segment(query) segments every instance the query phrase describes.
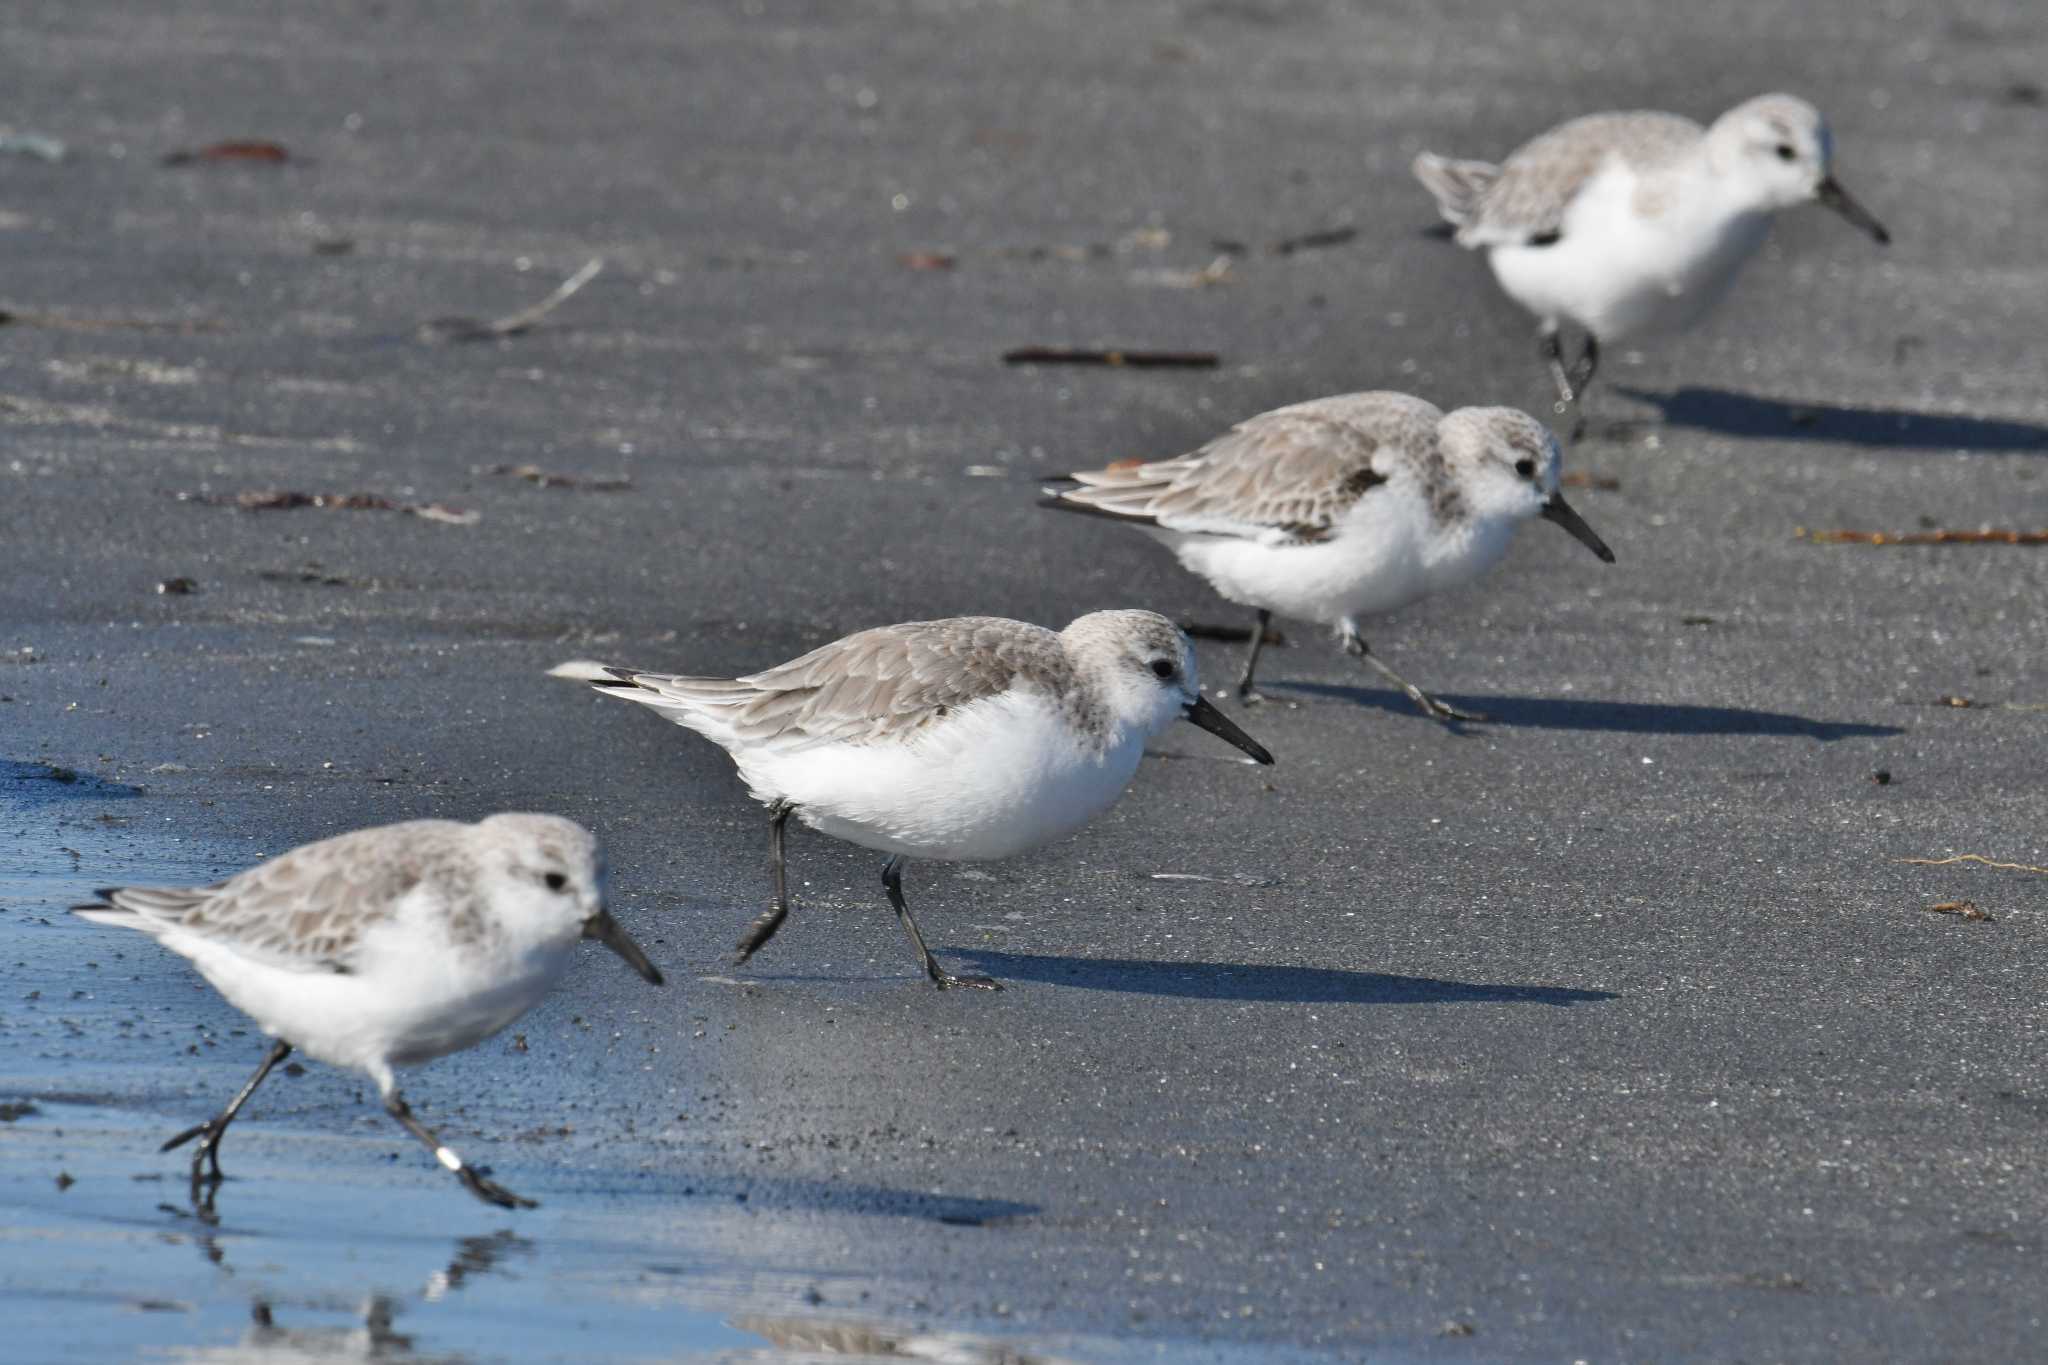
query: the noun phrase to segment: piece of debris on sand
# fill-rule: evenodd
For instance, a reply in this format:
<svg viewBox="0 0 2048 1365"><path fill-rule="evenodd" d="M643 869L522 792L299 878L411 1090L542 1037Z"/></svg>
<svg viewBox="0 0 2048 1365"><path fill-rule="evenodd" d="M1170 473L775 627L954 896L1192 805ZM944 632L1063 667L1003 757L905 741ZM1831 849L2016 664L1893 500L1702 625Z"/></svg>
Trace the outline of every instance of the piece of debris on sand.
<svg viewBox="0 0 2048 1365"><path fill-rule="evenodd" d="M1966 530L1940 528L1914 532L1892 532L1845 529L1821 530L1797 527L1794 536L1816 544L1861 544L1877 546L1942 545L2048 545L2048 531L2027 531L1997 528Z"/></svg>
<svg viewBox="0 0 2048 1365"><path fill-rule="evenodd" d="M532 464L500 464L488 467L485 472L495 475L518 478L545 488L578 488L590 491L618 491L631 488L631 479L625 475L602 476L576 475L548 471Z"/></svg>
<svg viewBox="0 0 2048 1365"><path fill-rule="evenodd" d="M431 319L418 325L417 333L420 339L429 343L484 341L521 335L531 329L585 286L604 269L604 258L593 258L561 283L547 296L534 305L495 319L483 320L458 316Z"/></svg>
<svg viewBox="0 0 2048 1365"><path fill-rule="evenodd" d="M1924 908L1929 913L1949 915L1965 921L1975 922L1996 923L1995 917L1968 900L1943 901Z"/></svg>
<svg viewBox="0 0 2048 1365"><path fill-rule="evenodd" d="M186 490L172 492L170 496L180 501L252 512L312 508L327 510L372 510L395 511L446 524L471 525L481 520L477 512L452 508L436 503L410 503L371 493L313 493L272 489L226 494Z"/></svg>
<svg viewBox="0 0 2048 1365"><path fill-rule="evenodd" d="M181 166L220 163L282 165L292 159L287 147L274 141L257 139L243 139L219 142L196 149L181 149L170 152L162 158L162 165Z"/></svg>
<svg viewBox="0 0 2048 1365"><path fill-rule="evenodd" d="M1009 365L1057 364L1139 368L1215 368L1220 362L1216 353L1203 351L1168 351L1113 348L1099 349L1044 346L1026 346L1004 352L1002 362Z"/></svg>

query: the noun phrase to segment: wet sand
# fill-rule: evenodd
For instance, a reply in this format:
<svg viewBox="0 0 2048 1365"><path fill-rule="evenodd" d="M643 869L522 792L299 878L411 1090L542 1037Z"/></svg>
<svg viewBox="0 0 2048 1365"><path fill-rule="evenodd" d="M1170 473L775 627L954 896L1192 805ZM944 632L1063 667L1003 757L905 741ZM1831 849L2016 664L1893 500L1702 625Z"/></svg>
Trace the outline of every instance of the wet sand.
<svg viewBox="0 0 2048 1365"><path fill-rule="evenodd" d="M2048 526L2039 174L2048 37L2036 7L1611 6L1169 4L357 7L284 13L210 0L14 6L0 52L1 124L66 140L68 160L0 155L0 437L0 1101L36 1106L0 1126L0 1297L26 1359L285 1349L251 1314L367 1352L375 1297L421 1356L789 1359L769 1321L962 1334L1032 1355L1090 1361L2012 1359L2037 1349L2048 1185L2043 877L1900 861L1965 853L2048 867L2048 671L2038 641L2048 557L2030 547L1820 545L1795 531ZM1535 524L1486 584L1373 625L1373 646L1419 685L1498 719L1452 736L1296 622L1262 665L1277 704L1243 722L1281 761L1256 773L1189 728L1108 816L1059 847L986 869L911 865L905 887L939 955L1009 982L1003 995L938 996L917 975L866 854L796 833L797 912L747 971L728 957L766 895L764 822L711 745L542 674L568 656L711 674L760 667L867 624L974 611L1055 623L1104 606L1239 623L1143 537L1033 508L1039 473L1190 448L1237 417L1320 393L1397 386L1445 403L1546 401L1528 326L1472 259L1424 235L1431 207L1404 167L1421 146L1485 156L1586 108L1664 106L1702 117L1773 86L1805 93L1834 117L1843 179L1894 231L1886 252L1819 210L1788 217L1708 328L1609 357L1572 497L1620 563ZM60 913L98 884L202 880L365 823L551 809L602 831L617 914L671 978L656 992L595 947L514 1035L410 1077L409 1098L541 1211L501 1216L470 1200L367 1101L367 1087L319 1067L270 1081L227 1144L217 1228L197 1223L164 1137L212 1112L254 1068L262 1043L174 957ZM534 329L496 341L423 340L423 321L512 315L600 256L605 270ZM1030 346L1215 351L1208 370L1004 365ZM287 159L163 159L230 140L272 139ZM248 494L371 495L365 505L230 506ZM1230 677L1236 647L1203 642L1204 676ZM1991 921L1927 913L1967 898Z"/></svg>

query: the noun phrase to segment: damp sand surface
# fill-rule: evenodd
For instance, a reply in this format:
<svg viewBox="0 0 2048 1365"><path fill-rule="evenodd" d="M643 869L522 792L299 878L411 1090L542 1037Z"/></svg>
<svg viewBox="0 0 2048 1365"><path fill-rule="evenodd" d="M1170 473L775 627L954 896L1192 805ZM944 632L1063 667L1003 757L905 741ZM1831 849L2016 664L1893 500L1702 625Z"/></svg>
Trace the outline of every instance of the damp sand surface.
<svg viewBox="0 0 2048 1365"><path fill-rule="evenodd" d="M0 123L65 158L0 154L0 948L0 1102L36 1106L0 1124L0 1357L146 1360L296 1330L411 1336L419 1353L486 1359L787 1355L764 1322L1088 1361L2007 1360L2039 1353L2048 1222L2048 923L2041 875L1917 856L2048 866L2048 655L2038 647L2048 552L2026 544L1831 543L1823 533L2048 527L2048 406L2038 345L2048 181L2038 175L2048 43L2036 4L1559 6L1180 3L301 6L25 2L8 11ZM1780 87L1829 113L1842 180L1894 233L1883 250L1818 208L1787 214L1706 327L1604 356L1569 495L1618 563L1537 522L1483 582L1368 625L1373 649L1429 692L1495 719L1450 734L1299 621L1261 660L1269 706L1235 716L1280 762L1256 771L1191 726L1162 738L1123 803L1054 848L987 867L909 866L903 884L938 957L1008 989L939 995L918 975L867 854L794 830L790 921L744 971L730 953L767 896L765 820L711 744L544 673L566 658L732 676L879 623L981 612L1058 625L1090 609L1143 606L1198 625L1250 624L1141 534L1035 507L1041 474L1188 451L1249 414L1324 394L1397 387L1445 405L1550 402L1530 326L1476 259L1432 237L1415 151L1488 158L1589 109L1665 108L1699 118ZM213 1113L257 1065L263 1041L171 954L62 912L98 885L215 879L298 844L366 824L553 810L602 833L614 912L670 978L655 991L593 944L550 1000L500 1038L406 1077L417 1112L541 1209L506 1215L474 1203L377 1109L366 1084L316 1065L268 1082L227 1144L215 1226L197 1221L165 1137ZM1213 354L1203 367L1003 363L1028 351ZM604 270L523 330L421 325L518 316L602 257ZM1201 676L1227 683L1242 647L1202 632Z"/></svg>

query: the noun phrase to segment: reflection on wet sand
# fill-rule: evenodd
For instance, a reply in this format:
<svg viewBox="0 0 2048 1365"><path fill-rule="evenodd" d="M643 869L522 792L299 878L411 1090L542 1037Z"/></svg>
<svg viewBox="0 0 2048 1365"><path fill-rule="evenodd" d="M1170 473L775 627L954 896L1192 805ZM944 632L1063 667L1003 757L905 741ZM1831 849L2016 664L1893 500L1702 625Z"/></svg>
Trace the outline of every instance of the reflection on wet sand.
<svg viewBox="0 0 2048 1365"><path fill-rule="evenodd" d="M416 1354L412 1338L392 1330L394 1307L389 1296L377 1295L365 1301L360 1310L360 1322L342 1326L285 1327L277 1325L271 1304L261 1298L251 1303L251 1325L238 1344L174 1348L167 1353L172 1360L227 1365L287 1365L291 1362L396 1360L427 1365L462 1365L469 1358L458 1355Z"/></svg>
<svg viewBox="0 0 2048 1365"><path fill-rule="evenodd" d="M534 1243L508 1230L457 1239L452 1260L429 1273L415 1295L375 1293L365 1298L347 1324L288 1326L278 1323L279 1313L332 1314L332 1300L293 1300L259 1290L250 1299L250 1325L238 1343L169 1348L168 1357L178 1361L252 1364L260 1362L395 1360L431 1365L461 1365L470 1358L459 1353L416 1353L413 1337L394 1331L393 1323L409 1298L433 1304L464 1285L470 1278L490 1273L511 1255L531 1255ZM161 1211L199 1226L188 1236L205 1259L228 1277L238 1275L228 1258L215 1201L215 1187L196 1187L190 1210L165 1203L158 1206ZM165 1238L176 1243L189 1234L171 1233Z"/></svg>
<svg viewBox="0 0 2048 1365"><path fill-rule="evenodd" d="M1024 1350L1003 1343L958 1332L918 1332L861 1324L802 1319L747 1316L733 1319L733 1327L764 1337L772 1348L728 1358L735 1365L753 1361L763 1365L788 1359L790 1354L858 1357L881 1361L908 1360L943 1365L1073 1365L1063 1358Z"/></svg>

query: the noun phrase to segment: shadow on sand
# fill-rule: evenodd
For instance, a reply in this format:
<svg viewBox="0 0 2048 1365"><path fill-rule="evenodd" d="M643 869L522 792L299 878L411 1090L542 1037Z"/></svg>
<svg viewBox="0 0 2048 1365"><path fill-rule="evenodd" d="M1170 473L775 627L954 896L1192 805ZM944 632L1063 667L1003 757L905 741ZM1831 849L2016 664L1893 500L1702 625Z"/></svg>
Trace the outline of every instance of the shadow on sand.
<svg viewBox="0 0 2048 1365"><path fill-rule="evenodd" d="M42 762L0 759L0 798L9 798L27 804L43 804L65 799L121 799L139 797L144 793L142 788Z"/></svg>
<svg viewBox="0 0 2048 1365"><path fill-rule="evenodd" d="M959 954L999 980L1031 981L1101 990L1207 1000L1369 1004L1444 1004L1467 1003L1540 1004L1560 1007L1617 999L1613 992L1538 985L1472 983L1336 969L1194 962L1173 962L1104 958L1069 958L978 949L956 949Z"/></svg>
<svg viewBox="0 0 2048 1365"><path fill-rule="evenodd" d="M1774 399L1709 388L1682 388L1668 394L1617 386L1615 392L1659 408L1663 424L1745 438L1848 444L1882 449L2048 453L2048 426L1899 409L1861 408Z"/></svg>
<svg viewBox="0 0 2048 1365"><path fill-rule="evenodd" d="M722 1198L747 1203L756 1208L792 1208L808 1211L922 1219L951 1226L990 1226L1035 1215L1041 1206L1013 1200L937 1194L912 1189L789 1178L714 1177L692 1181L678 1192L685 1197Z"/></svg>
<svg viewBox="0 0 2048 1365"><path fill-rule="evenodd" d="M1791 736L1830 741L1848 738L1882 738L1904 733L1901 727L1851 722L1831 722L1789 714L1737 708L1516 696L1482 697L1437 693L1446 702L1485 713L1490 719L1459 728L1480 730L1493 726L1648 734L1693 735ZM1375 707L1427 723L1405 695L1391 690L1316 683L1262 682L1260 686L1278 701L1290 693Z"/></svg>

